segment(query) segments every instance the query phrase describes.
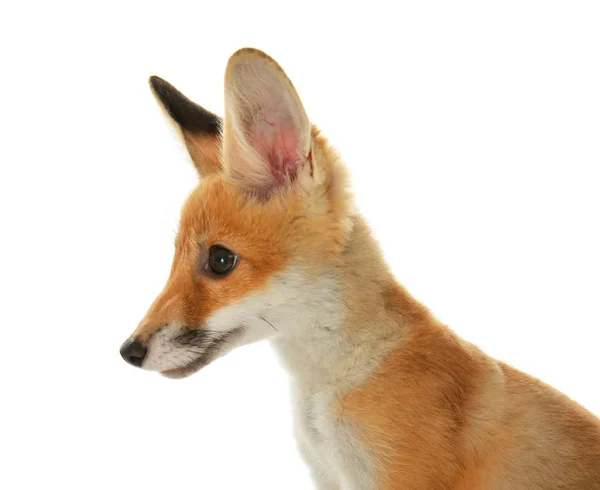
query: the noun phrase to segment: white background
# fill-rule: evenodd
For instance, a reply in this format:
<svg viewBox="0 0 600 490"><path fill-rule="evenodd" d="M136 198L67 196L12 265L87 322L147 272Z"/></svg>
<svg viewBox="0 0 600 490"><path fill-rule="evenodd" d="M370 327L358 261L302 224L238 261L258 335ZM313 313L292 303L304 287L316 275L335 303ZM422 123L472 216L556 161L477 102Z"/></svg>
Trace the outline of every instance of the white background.
<svg viewBox="0 0 600 490"><path fill-rule="evenodd" d="M0 287L0 487L4 489L240 489L309 489L312 485L293 441L286 376L267 343L242 348L187 380L173 381L126 366L117 352L163 285L169 270L179 209L197 177L172 127L157 106L147 86L147 76L158 73L208 109L222 113L222 79L228 56L242 46L260 47L278 60L293 80L311 117L341 150L353 174L358 203L370 221L399 280L458 333L495 356L544 379L600 415L599 297L600 15L598 1L411 2L359 3L229 1L219 2L3 2L0 11L0 205L1 220Z"/></svg>

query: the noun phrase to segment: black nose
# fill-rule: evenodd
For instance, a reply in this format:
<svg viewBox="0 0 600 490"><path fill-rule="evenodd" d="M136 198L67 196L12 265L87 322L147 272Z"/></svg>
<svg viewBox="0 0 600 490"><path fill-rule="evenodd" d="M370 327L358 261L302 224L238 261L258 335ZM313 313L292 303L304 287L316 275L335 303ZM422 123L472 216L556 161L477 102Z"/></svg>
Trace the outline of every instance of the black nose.
<svg viewBox="0 0 600 490"><path fill-rule="evenodd" d="M141 341L136 338L130 338L123 343L120 349L120 352L123 359L132 365L138 367L140 367L142 364L147 352L147 348Z"/></svg>

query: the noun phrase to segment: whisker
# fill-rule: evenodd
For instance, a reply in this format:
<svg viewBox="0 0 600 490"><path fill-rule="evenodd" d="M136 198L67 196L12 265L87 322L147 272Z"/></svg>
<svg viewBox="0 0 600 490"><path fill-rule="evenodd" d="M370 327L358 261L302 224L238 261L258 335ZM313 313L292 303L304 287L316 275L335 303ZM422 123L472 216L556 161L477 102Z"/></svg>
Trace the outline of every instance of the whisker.
<svg viewBox="0 0 600 490"><path fill-rule="evenodd" d="M274 330L278 332L278 329L270 322L263 317L258 317L262 320L269 324Z"/></svg>

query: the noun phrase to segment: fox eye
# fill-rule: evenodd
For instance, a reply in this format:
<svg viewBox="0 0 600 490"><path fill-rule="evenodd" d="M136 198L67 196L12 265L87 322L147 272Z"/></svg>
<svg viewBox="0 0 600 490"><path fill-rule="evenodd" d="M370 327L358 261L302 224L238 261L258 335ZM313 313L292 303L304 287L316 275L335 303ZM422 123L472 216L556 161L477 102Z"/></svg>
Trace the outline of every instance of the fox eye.
<svg viewBox="0 0 600 490"><path fill-rule="evenodd" d="M210 247L208 262L208 266L211 272L222 277L232 271L236 264L238 258L236 254L224 247L217 245Z"/></svg>

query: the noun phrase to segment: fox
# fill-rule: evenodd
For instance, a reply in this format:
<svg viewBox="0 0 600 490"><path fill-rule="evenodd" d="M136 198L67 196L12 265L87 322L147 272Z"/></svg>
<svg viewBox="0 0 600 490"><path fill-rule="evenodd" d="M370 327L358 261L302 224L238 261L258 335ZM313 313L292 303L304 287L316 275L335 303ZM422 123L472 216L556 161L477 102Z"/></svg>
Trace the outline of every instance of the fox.
<svg viewBox="0 0 600 490"><path fill-rule="evenodd" d="M150 77L149 85L160 106L173 122L199 175L199 182L182 207L173 260L167 282L131 336L122 345L119 352L128 364L172 378L187 377L238 347L268 338L289 374L298 450L310 470L312 479L318 490L487 490L600 489L600 419L560 391L488 355L441 322L400 284L392 273L367 222L354 204L348 171L341 156L309 118L293 84L277 62L259 49L242 48L229 57L224 74L224 118L191 101L170 83L157 76Z"/></svg>

